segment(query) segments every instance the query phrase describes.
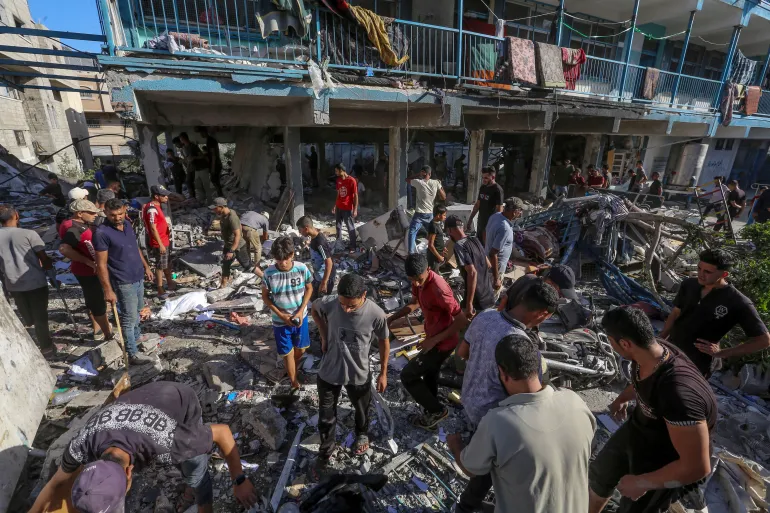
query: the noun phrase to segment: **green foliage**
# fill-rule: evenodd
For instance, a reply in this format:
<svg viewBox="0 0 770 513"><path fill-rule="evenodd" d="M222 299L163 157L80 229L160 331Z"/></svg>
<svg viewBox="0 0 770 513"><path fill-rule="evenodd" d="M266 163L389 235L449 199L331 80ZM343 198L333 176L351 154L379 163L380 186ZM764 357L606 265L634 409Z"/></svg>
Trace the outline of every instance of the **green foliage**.
<svg viewBox="0 0 770 513"><path fill-rule="evenodd" d="M78 180L82 178L82 172L70 156L68 153L61 154L57 168L60 175L73 179Z"/></svg>
<svg viewBox="0 0 770 513"><path fill-rule="evenodd" d="M118 163L117 168L120 172L127 173L141 173L141 163L139 158L134 157L132 158L123 159Z"/></svg>

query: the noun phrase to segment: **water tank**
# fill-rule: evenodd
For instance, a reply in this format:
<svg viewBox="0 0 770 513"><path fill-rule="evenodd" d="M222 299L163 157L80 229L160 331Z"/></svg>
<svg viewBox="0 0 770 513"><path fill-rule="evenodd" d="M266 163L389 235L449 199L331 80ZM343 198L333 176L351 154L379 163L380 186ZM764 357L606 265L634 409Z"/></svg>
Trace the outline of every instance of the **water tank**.
<svg viewBox="0 0 770 513"><path fill-rule="evenodd" d="M670 177L668 183L672 185L689 186L693 177L697 183L705 162L708 149L708 144L690 143L684 146L681 157L675 170L676 174Z"/></svg>

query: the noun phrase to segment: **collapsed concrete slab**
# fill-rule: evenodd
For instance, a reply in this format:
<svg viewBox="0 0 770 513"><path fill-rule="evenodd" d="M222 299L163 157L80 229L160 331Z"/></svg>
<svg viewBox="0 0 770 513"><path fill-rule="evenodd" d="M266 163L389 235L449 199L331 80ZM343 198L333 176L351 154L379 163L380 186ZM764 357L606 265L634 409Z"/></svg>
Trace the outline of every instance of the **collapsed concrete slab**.
<svg viewBox="0 0 770 513"><path fill-rule="evenodd" d="M244 421L252 427L255 432L265 443L271 450L277 450L283 443L286 437L287 422L281 415L272 405L269 400L266 400L247 411L243 416Z"/></svg>
<svg viewBox="0 0 770 513"><path fill-rule="evenodd" d="M124 355L122 349L116 338L103 343L96 347L90 350L87 354L95 369L96 368L109 365Z"/></svg>
<svg viewBox="0 0 770 513"><path fill-rule="evenodd" d="M176 260L192 271L208 279L221 271L219 259L222 249L222 243L218 241L212 241L194 250L189 252Z"/></svg>
<svg viewBox="0 0 770 513"><path fill-rule="evenodd" d="M234 390L236 382L235 376L231 369L231 365L221 360L214 360L203 363L202 370L209 387L219 392L228 392Z"/></svg>

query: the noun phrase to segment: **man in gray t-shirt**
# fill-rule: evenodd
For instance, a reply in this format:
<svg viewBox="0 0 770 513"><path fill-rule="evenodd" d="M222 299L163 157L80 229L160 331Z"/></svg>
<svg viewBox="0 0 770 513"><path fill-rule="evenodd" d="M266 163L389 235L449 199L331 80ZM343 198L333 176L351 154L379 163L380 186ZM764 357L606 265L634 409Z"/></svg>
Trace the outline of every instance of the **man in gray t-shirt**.
<svg viewBox="0 0 770 513"><path fill-rule="evenodd" d="M319 414L318 427L321 438L319 455L321 462L328 462L335 450L336 410L340 392L343 385L355 410L356 439L354 451L357 455L368 451L369 445L367 434L369 405L371 400L371 383L369 353L373 342L377 340L379 347L381 370L377 383L377 392L383 392L387 385L387 367L389 352L388 328L384 311L366 297L366 287L363 277L351 273L344 276L338 284L338 294L324 297L314 302L311 310L313 318L318 326L324 355L319 371L317 381L319 400Z"/></svg>

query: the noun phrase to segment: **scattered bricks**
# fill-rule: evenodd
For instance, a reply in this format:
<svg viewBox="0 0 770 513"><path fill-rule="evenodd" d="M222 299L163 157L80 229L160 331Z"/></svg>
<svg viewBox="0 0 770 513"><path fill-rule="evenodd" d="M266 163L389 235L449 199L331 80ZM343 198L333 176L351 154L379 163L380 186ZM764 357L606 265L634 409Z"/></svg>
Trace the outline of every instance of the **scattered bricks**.
<svg viewBox="0 0 770 513"><path fill-rule="evenodd" d="M253 368L259 370L262 364L271 365L274 369L279 359L273 344L270 343L263 340L255 340L251 345L243 346L240 355L243 360Z"/></svg>
<svg viewBox="0 0 770 513"><path fill-rule="evenodd" d="M268 399L260 404L252 408L243 414L244 421L249 424L270 449L277 450L283 443L286 436L287 422L275 409Z"/></svg>
<svg viewBox="0 0 770 513"><path fill-rule="evenodd" d="M123 356L123 351L120 345L116 339L111 339L88 351L88 356L95 368L109 365L116 360Z"/></svg>
<svg viewBox="0 0 770 513"><path fill-rule="evenodd" d="M234 375L230 368L232 366L221 360L213 360L204 363L202 370L209 387L220 392L228 392L234 390L236 384Z"/></svg>
<svg viewBox="0 0 770 513"><path fill-rule="evenodd" d="M244 390L250 388L254 383L255 377L253 371L247 371L237 376L236 381L236 390Z"/></svg>
<svg viewBox="0 0 770 513"><path fill-rule="evenodd" d="M201 404L203 414L208 416L216 414L218 409L217 404L216 404L219 398L220 393L216 391L207 390L199 395L199 399Z"/></svg>
<svg viewBox="0 0 770 513"><path fill-rule="evenodd" d="M206 296L208 303L216 303L224 300L228 297L233 293L235 289L230 286L222 288L216 289L207 293Z"/></svg>
<svg viewBox="0 0 770 513"><path fill-rule="evenodd" d="M147 334L146 338L143 336L144 340L139 340L138 345L139 349L142 353L149 354L157 350L158 346L161 342L161 338L159 334L155 333L150 333L152 334Z"/></svg>

